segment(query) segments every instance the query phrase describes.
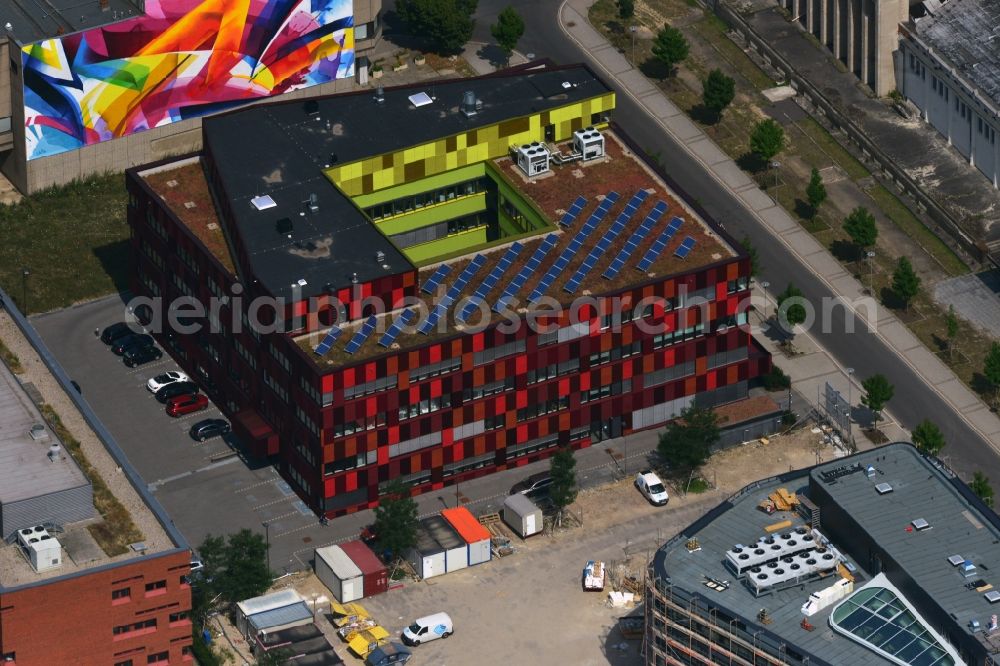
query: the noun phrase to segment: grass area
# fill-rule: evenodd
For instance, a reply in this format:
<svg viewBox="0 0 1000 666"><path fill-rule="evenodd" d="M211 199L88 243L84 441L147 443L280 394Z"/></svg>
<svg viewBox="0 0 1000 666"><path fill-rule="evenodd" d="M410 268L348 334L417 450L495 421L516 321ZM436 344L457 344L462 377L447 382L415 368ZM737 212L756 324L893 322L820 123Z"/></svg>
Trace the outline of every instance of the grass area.
<svg viewBox="0 0 1000 666"><path fill-rule="evenodd" d="M687 492L693 494L699 494L705 492L710 489L710 484L703 478L697 477L692 479L688 485Z"/></svg>
<svg viewBox="0 0 1000 666"><path fill-rule="evenodd" d="M129 263L129 234L126 218L127 197L123 173L90 178L36 193L13 205L0 207L0 236L4 241L0 246L0 284L24 310L25 295L29 313L51 310L127 288L127 274ZM24 280L22 268L27 268L30 274Z"/></svg>
<svg viewBox="0 0 1000 666"><path fill-rule="evenodd" d="M17 355L13 352L0 339L0 359L8 368L13 374L20 374L24 372L24 369Z"/></svg>
<svg viewBox="0 0 1000 666"><path fill-rule="evenodd" d="M744 54L741 48L726 36L729 29L725 22L713 14L708 14L705 18L693 24L692 29L715 49L718 54L756 90L766 89L775 85L775 81ZM717 67L718 63L712 62L712 68Z"/></svg>
<svg viewBox="0 0 1000 666"><path fill-rule="evenodd" d="M807 117L795 123L795 127L838 166L845 171L852 180L857 180L868 177L870 173L867 168L856 159L847 151L831 136L829 132L811 117Z"/></svg>
<svg viewBox="0 0 1000 666"><path fill-rule="evenodd" d="M84 454L80 443L63 424L60 417L50 405L42 404L40 408L44 418L65 447L70 453L92 485L95 507L103 518L102 522L89 526L88 529L98 544L110 558L127 552L129 544L142 541L144 537L133 522L128 511L114 495Z"/></svg>

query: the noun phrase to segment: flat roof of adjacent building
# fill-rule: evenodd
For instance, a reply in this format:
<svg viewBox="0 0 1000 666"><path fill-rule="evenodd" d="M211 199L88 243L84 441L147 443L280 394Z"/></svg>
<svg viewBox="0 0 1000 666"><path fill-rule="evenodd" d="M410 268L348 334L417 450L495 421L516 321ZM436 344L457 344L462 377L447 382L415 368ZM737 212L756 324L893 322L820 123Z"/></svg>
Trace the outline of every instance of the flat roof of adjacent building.
<svg viewBox="0 0 1000 666"><path fill-rule="evenodd" d="M53 461L47 455L50 446L59 442L13 374L0 363L0 504L8 504L90 484L73 459L62 450L60 459ZM31 428L37 425L44 426L39 439L32 439Z"/></svg>
<svg viewBox="0 0 1000 666"><path fill-rule="evenodd" d="M996 104L1000 104L1000 40L1000 4L994 0L949 0L941 4L935 3L928 11L928 15L915 21L917 35L954 66L969 83L973 85Z"/></svg>
<svg viewBox="0 0 1000 666"><path fill-rule="evenodd" d="M484 77L435 82L384 90L384 100L378 103L372 90L316 98L258 105L204 119L205 152L210 155L223 188L217 195L224 199L249 257L254 277L276 296L306 298L351 285L354 274L361 283L414 269L411 263L327 177L324 168L390 152L608 93L610 89L583 65L528 70L511 70ZM482 109L469 118L458 109L464 93L471 90L483 103ZM424 91L432 101L416 107L409 97ZM265 207L252 205L257 197L269 197ZM385 255L381 264L372 260L378 251Z"/></svg>
<svg viewBox="0 0 1000 666"><path fill-rule="evenodd" d="M47 0L43 3L32 0L0 0L0 16L5 23L10 25L9 31L19 43L26 44L50 38L61 37L74 33L95 28L142 15L143 13L139 6L127 0L109 0L106 6L96 0L92 2L80 2L76 0Z"/></svg>
<svg viewBox="0 0 1000 666"><path fill-rule="evenodd" d="M1000 587L1000 553L995 545L1000 536L996 515L988 517L953 484L948 472L926 460L911 445L899 443L750 485L663 546L653 557L654 572L689 592L704 597L709 604L745 618L748 632L760 631L809 654L811 663L846 664L893 664L866 647L831 630L827 622L836 602L807 619L817 630L803 631L801 607L812 593L830 586L838 577L831 575L758 597L724 564L726 552L739 544L752 544L768 533L765 528L788 518L794 526L776 531L775 535L806 524L797 513L764 514L756 505L780 487L808 496L810 483L823 489L902 569L911 584L926 591L943 615L951 615L967 632L968 622L976 618L984 628L996 610L981 593L965 586L978 578ZM855 591L874 577L867 561L856 561L848 554L854 535L838 533L824 521L819 530L856 570ZM972 561L980 571L970 579L947 560L955 554ZM731 583L722 592L702 585L709 577ZM923 517L931 526L927 530L913 530L912 521ZM772 622L765 625L757 621L759 611L765 608ZM901 573L888 571L891 582L900 588ZM700 550L690 553L685 543L694 537ZM929 610L907 597L927 621ZM881 495L875 485L888 482L892 491ZM876 470L871 478L864 472L870 464Z"/></svg>

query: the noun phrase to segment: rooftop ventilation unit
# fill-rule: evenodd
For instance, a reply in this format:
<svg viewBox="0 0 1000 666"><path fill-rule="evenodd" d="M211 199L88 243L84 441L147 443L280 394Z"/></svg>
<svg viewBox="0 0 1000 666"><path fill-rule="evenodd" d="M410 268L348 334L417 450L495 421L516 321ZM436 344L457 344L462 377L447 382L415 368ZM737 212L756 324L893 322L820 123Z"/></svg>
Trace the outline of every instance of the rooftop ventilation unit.
<svg viewBox="0 0 1000 666"><path fill-rule="evenodd" d="M408 97L408 100L417 108L432 104L433 100L426 92L419 92Z"/></svg>
<svg viewBox="0 0 1000 666"><path fill-rule="evenodd" d="M573 131L573 152L581 154L584 161L599 158L605 156L605 139L601 132L593 127Z"/></svg>
<svg viewBox="0 0 1000 666"><path fill-rule="evenodd" d="M926 530L930 528L930 524L923 518L919 518L912 521L912 527L918 531L922 531Z"/></svg>
<svg viewBox="0 0 1000 666"><path fill-rule="evenodd" d="M36 572L43 572L60 567L62 563L62 553L61 546L58 540L51 536L43 525L19 530L17 537L19 543Z"/></svg>
<svg viewBox="0 0 1000 666"><path fill-rule="evenodd" d="M317 213L319 210L319 205L318 196L314 193L310 193L307 203L310 213Z"/></svg>
<svg viewBox="0 0 1000 666"><path fill-rule="evenodd" d="M44 424L35 424L30 427L29 434L32 440L37 441L48 439L48 435L45 428Z"/></svg>
<svg viewBox="0 0 1000 666"><path fill-rule="evenodd" d="M984 594L985 599L991 604L996 604L994 603L1000 602L1000 592L995 590L991 590Z"/></svg>
<svg viewBox="0 0 1000 666"><path fill-rule="evenodd" d="M537 141L530 144L523 144L517 150L517 165L529 178L549 171L551 154L549 150Z"/></svg>
<svg viewBox="0 0 1000 666"><path fill-rule="evenodd" d="M748 570L774 562L780 559L813 549L825 542L825 538L817 531L801 527L791 532L761 537L756 544L749 546L738 544L725 553L727 563L737 576L744 576Z"/></svg>
<svg viewBox="0 0 1000 666"><path fill-rule="evenodd" d="M879 495L885 495L891 493L893 490L892 486L888 483L883 482L876 485L875 488Z"/></svg>
<svg viewBox="0 0 1000 666"><path fill-rule="evenodd" d="M957 554L948 557L948 562L953 566L958 566L964 563L966 559L961 555Z"/></svg>
<svg viewBox="0 0 1000 666"><path fill-rule="evenodd" d="M462 100L460 107L462 113L467 117L473 117L481 108L481 102L478 101L473 91L465 91Z"/></svg>
<svg viewBox="0 0 1000 666"><path fill-rule="evenodd" d="M62 450L61 446L57 443L52 443L47 452L47 458L52 462L56 462L62 460Z"/></svg>
<svg viewBox="0 0 1000 666"><path fill-rule="evenodd" d="M261 195L253 198L250 203L257 211L261 211L276 207L277 205L273 199L268 195Z"/></svg>
<svg viewBox="0 0 1000 666"><path fill-rule="evenodd" d="M384 264L385 260L385 253L380 250L375 253L375 258L377 263L381 265L382 264Z"/></svg>
<svg viewBox="0 0 1000 666"><path fill-rule="evenodd" d="M376 102L380 104L384 103L385 99L384 88L381 84L376 89L375 96L374 98Z"/></svg>

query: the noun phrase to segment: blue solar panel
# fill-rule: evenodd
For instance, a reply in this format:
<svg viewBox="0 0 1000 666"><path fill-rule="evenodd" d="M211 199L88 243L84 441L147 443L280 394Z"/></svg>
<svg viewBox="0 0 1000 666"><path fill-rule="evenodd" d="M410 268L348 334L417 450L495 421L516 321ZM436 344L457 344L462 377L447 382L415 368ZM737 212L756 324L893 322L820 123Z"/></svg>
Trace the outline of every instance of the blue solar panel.
<svg viewBox="0 0 1000 666"><path fill-rule="evenodd" d="M451 286L443 298L420 326L418 331L426 335L436 326L441 316L445 314L448 309L478 270L485 264L486 258L482 255L476 255Z"/></svg>
<svg viewBox="0 0 1000 666"><path fill-rule="evenodd" d="M510 266L520 253L523 247L519 242L514 242L501 259L479 286L474 295L458 315L459 321L464 322L472 315Z"/></svg>
<svg viewBox="0 0 1000 666"><path fill-rule="evenodd" d="M579 196L570 207L560 220L560 224L567 227L573 223L586 204L586 198L582 196Z"/></svg>
<svg viewBox="0 0 1000 666"><path fill-rule="evenodd" d="M444 277L449 275L452 269L450 265L441 265L425 283L421 289L425 293L431 294L436 291Z"/></svg>
<svg viewBox="0 0 1000 666"><path fill-rule="evenodd" d="M639 190L633 196L608 230L591 250L587 257L571 279L564 285L563 290L571 294L575 292L590 271L602 256L607 252L614 241L625 228L632 217L648 196L646 190Z"/></svg>
<svg viewBox="0 0 1000 666"><path fill-rule="evenodd" d="M602 276L607 279L612 279L617 276L628 260L669 207L665 202L659 201L629 238L625 245Z"/></svg>
<svg viewBox="0 0 1000 666"><path fill-rule="evenodd" d="M683 240L681 244L675 252L675 256L682 259L686 258L697 242L692 237L688 236Z"/></svg>
<svg viewBox="0 0 1000 666"><path fill-rule="evenodd" d="M543 241L526 264L508 285L494 306L493 310L498 313L502 312L517 293L538 267L549 251L556 245L557 235L549 234Z"/></svg>
<svg viewBox="0 0 1000 666"><path fill-rule="evenodd" d="M683 219L678 217L674 217L665 229L661 233L641 261L637 264L637 268L641 271L648 271L649 267L654 263L683 223Z"/></svg>
<svg viewBox="0 0 1000 666"><path fill-rule="evenodd" d="M379 341L380 346L388 348L394 342L396 338L401 332L404 326L408 325L415 315L413 309L406 309L397 317L389 328Z"/></svg>
<svg viewBox="0 0 1000 666"><path fill-rule="evenodd" d="M372 314L366 321L358 332L352 338L345 348L346 353L351 354L356 353L374 331L376 326L376 317Z"/></svg>
<svg viewBox="0 0 1000 666"><path fill-rule="evenodd" d="M342 329L334 326L329 331L319 345L315 348L314 353L320 356L322 356L329 352L333 345L342 333Z"/></svg>
<svg viewBox="0 0 1000 666"><path fill-rule="evenodd" d="M430 333L447 310L447 307L442 304L438 304L430 313L423 323L420 326L418 330L421 334L426 335Z"/></svg>

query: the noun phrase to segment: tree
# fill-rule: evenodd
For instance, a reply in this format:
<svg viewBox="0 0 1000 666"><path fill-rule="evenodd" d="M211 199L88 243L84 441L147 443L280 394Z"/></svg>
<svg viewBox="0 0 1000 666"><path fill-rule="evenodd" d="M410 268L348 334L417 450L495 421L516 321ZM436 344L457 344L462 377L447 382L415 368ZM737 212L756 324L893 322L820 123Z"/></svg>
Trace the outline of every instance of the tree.
<svg viewBox="0 0 1000 666"><path fill-rule="evenodd" d="M859 251L874 245L878 236L878 232L875 219L866 208L859 206L854 209L845 219L843 223L843 230L851 237L852 241Z"/></svg>
<svg viewBox="0 0 1000 666"><path fill-rule="evenodd" d="M949 305L949 309L946 318L946 332L947 336L949 357L952 356L955 340L959 331L959 322L953 305Z"/></svg>
<svg viewBox="0 0 1000 666"><path fill-rule="evenodd" d="M618 0L617 4L618 6L619 17L624 20L628 20L634 16L634 0Z"/></svg>
<svg viewBox="0 0 1000 666"><path fill-rule="evenodd" d="M785 290L777 298L778 311L776 317L779 324L790 336L794 335L794 326L804 323L807 317L807 312L805 308L803 294L793 283L789 283Z"/></svg>
<svg viewBox="0 0 1000 666"><path fill-rule="evenodd" d="M922 453L935 456L943 449L946 444L943 434L936 424L925 418L914 430L912 434L912 440L917 449Z"/></svg>
<svg viewBox="0 0 1000 666"><path fill-rule="evenodd" d="M735 84L734 79L725 75L718 69L713 69L703 82L703 103L706 108L714 113L717 119L721 117L723 111L733 101L735 94Z"/></svg>
<svg viewBox="0 0 1000 666"><path fill-rule="evenodd" d="M552 481L548 495L557 509L557 524L561 524L562 516L566 507L573 503L576 499L578 492L575 470L576 460L570 447L561 447L550 459L550 474Z"/></svg>
<svg viewBox="0 0 1000 666"><path fill-rule="evenodd" d="M894 294L900 301L903 305L904 309L908 309L909 305L914 297L918 294L920 289L921 279L915 272L911 263L907 257L903 256L899 259L893 275L892 290Z"/></svg>
<svg viewBox="0 0 1000 666"><path fill-rule="evenodd" d="M380 553L388 553L390 558L398 558L415 545L418 511L416 503L410 495L409 487L397 480L390 483L374 512L375 517L374 528L376 545Z"/></svg>
<svg viewBox="0 0 1000 666"><path fill-rule="evenodd" d="M980 471L976 471L972 480L969 484L969 488L989 507L993 508L994 491L987 476Z"/></svg>
<svg viewBox="0 0 1000 666"><path fill-rule="evenodd" d="M668 24L664 24L664 28L657 34L652 46L652 52L655 58L664 64L672 72L676 65L685 59L689 52L689 45L686 39L678 29L672 27Z"/></svg>
<svg viewBox="0 0 1000 666"><path fill-rule="evenodd" d="M806 189L806 194L810 209L811 217L815 217L821 204L827 199L827 192L821 176L817 168L812 168L810 181Z"/></svg>
<svg viewBox="0 0 1000 666"><path fill-rule="evenodd" d="M759 272L759 258L757 250L750 240L749 236L745 235L740 242L742 246L746 251L750 260L750 268L751 276L757 276Z"/></svg>
<svg viewBox="0 0 1000 666"><path fill-rule="evenodd" d="M990 349L985 357L983 374L994 390L994 405L997 401L997 394L1000 393L1000 343L993 342Z"/></svg>
<svg viewBox="0 0 1000 666"><path fill-rule="evenodd" d="M876 421L881 418L881 413L884 407L892 398L894 394L894 386L881 374L875 374L862 382L862 386L866 394L861 398L861 402L871 410L875 415Z"/></svg>
<svg viewBox="0 0 1000 666"><path fill-rule="evenodd" d="M227 537L207 535L198 550L203 566L202 570L193 574L192 617L197 624L203 623L207 615L219 602L230 604L261 595L269 588L274 577L267 564L267 551L269 547L263 535L244 529Z"/></svg>
<svg viewBox="0 0 1000 666"><path fill-rule="evenodd" d="M472 16L476 9L476 0L396 0L396 11L403 22L407 24L408 30L411 34L424 36L441 53L458 53L472 35L474 24Z"/></svg>
<svg viewBox="0 0 1000 666"><path fill-rule="evenodd" d="M750 139L750 151L764 162L769 164L773 157L783 150L785 143L784 131L778 123L769 118L757 123L752 132Z"/></svg>
<svg viewBox="0 0 1000 666"><path fill-rule="evenodd" d="M508 64L510 57L518 42L524 33L525 25L522 18L513 7L509 5L500 12L496 25L491 26L491 33L493 37L504 52Z"/></svg>
<svg viewBox="0 0 1000 666"><path fill-rule="evenodd" d="M711 452L711 448L719 439L718 417L713 410L692 405L681 412L680 418L676 420L660 435L657 450L662 459L680 476L690 476L706 462Z"/></svg>

